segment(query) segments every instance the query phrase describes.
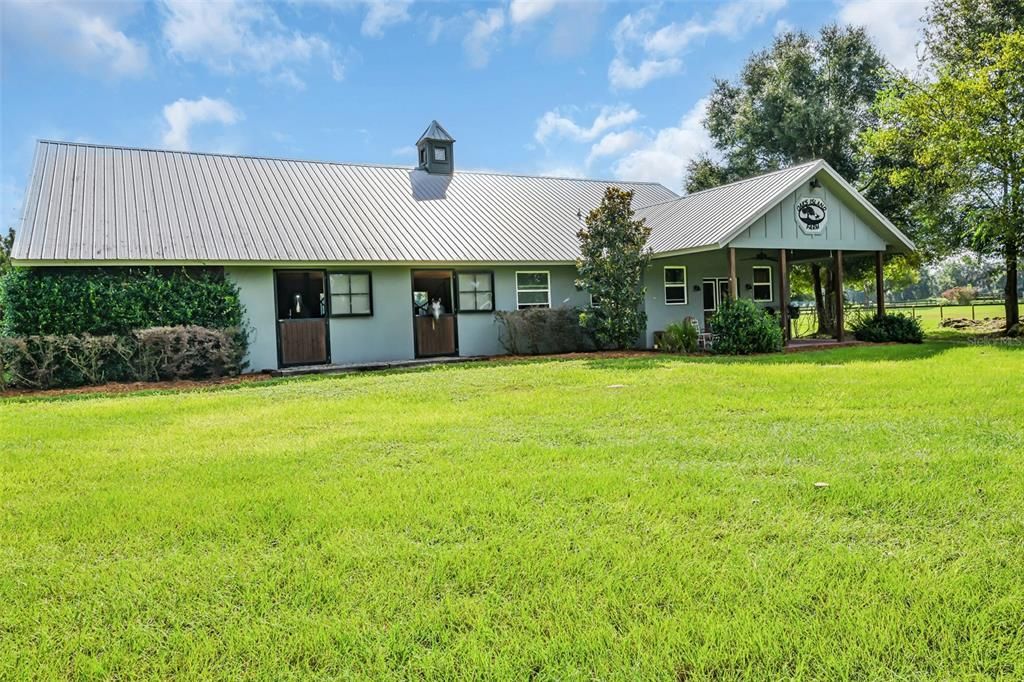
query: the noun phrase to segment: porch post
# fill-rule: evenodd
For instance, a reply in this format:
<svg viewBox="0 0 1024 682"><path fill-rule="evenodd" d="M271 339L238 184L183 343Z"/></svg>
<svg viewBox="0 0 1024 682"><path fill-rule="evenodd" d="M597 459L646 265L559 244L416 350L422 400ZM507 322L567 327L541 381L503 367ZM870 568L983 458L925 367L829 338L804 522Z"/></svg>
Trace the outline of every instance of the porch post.
<svg viewBox="0 0 1024 682"><path fill-rule="evenodd" d="M876 314L879 318L885 315L885 302L884 279L884 253L881 251L876 251L875 256L875 260L876 300Z"/></svg>
<svg viewBox="0 0 1024 682"><path fill-rule="evenodd" d="M736 301L738 298L738 283L736 269L736 249L733 247L728 247L728 260L729 292L729 296L732 301Z"/></svg>
<svg viewBox="0 0 1024 682"><path fill-rule="evenodd" d="M789 299L789 282L788 273L787 250L784 248L779 250L779 277L780 283L779 287L780 303L780 318L782 326L784 342L788 342L790 338Z"/></svg>
<svg viewBox="0 0 1024 682"><path fill-rule="evenodd" d="M840 342L844 340L844 319L843 296L843 254L842 250L836 250L834 255L835 269L835 296L836 318L836 339Z"/></svg>

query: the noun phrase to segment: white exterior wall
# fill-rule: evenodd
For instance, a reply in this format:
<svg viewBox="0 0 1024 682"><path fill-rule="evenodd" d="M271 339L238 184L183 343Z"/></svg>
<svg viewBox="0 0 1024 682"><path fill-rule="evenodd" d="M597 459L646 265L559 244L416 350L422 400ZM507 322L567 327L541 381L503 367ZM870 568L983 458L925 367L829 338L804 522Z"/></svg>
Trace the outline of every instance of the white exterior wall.
<svg viewBox="0 0 1024 682"><path fill-rule="evenodd" d="M371 273L373 315L365 317L329 317L329 339L331 362L338 364L361 363L413 359L415 355L412 308L412 270L410 266L334 267L311 265L307 269L321 269L331 272L358 271ZM275 268L254 266L231 266L224 271L238 284L250 334L249 372L278 368L274 274ZM574 283L576 272L573 265L474 266L464 267L430 264L422 269L447 269L494 273L496 310L515 310L517 306L515 272L520 271L545 271L549 273L551 307L584 306L589 303L589 294L576 290ZM504 353L499 338L500 327L492 313L458 313L457 320L459 354L463 356L495 355Z"/></svg>
<svg viewBox="0 0 1024 682"><path fill-rule="evenodd" d="M704 326L703 297L703 278L728 278L728 257L726 249L693 254L653 260L645 276L646 293L645 308L648 316L646 337L644 343L646 347L653 347L654 331L663 331L670 322L680 321L689 316L694 318ZM754 266L767 266L771 268L772 278L772 301L757 303L761 306L779 307L778 263L773 261L752 260L759 250L737 249L737 274L739 298L753 299L752 287ZM685 304L669 304L665 302L664 272L666 266L686 266L687 300ZM777 252L766 250L767 255L777 259ZM701 286L701 291L694 290L694 286Z"/></svg>

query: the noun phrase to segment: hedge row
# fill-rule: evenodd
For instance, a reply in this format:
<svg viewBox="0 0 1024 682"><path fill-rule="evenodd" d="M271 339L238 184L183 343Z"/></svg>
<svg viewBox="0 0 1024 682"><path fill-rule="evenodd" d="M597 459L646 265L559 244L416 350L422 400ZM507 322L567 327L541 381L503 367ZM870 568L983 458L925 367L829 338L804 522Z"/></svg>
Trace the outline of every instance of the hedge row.
<svg viewBox="0 0 1024 682"><path fill-rule="evenodd" d="M593 351L597 346L592 336L580 323L580 309L571 307L564 308L529 308L513 311L496 311L495 317L499 325L499 339L506 352L515 355L548 354L587 351Z"/></svg>
<svg viewBox="0 0 1024 682"><path fill-rule="evenodd" d="M97 384L114 381L142 381L213 378L239 374L245 367L246 335L237 329L218 330L195 326L145 328L127 335L35 335L19 337L0 337L0 388L30 388L39 389Z"/></svg>
<svg viewBox="0 0 1024 682"><path fill-rule="evenodd" d="M157 271L153 268L121 268L115 269L81 268L64 270L15 268L0 278L0 309L4 315L0 323L0 336L54 335L128 335L136 330L157 327L193 325L214 329L230 329L243 327L243 312L237 286L222 274L208 271L189 271L183 268Z"/></svg>

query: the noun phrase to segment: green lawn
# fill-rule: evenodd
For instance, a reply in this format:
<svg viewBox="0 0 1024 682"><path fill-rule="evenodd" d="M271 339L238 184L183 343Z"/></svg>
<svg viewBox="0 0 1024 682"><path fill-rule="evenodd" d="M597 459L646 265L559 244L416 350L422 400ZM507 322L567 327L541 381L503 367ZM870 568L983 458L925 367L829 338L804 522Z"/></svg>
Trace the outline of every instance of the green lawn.
<svg viewBox="0 0 1024 682"><path fill-rule="evenodd" d="M1023 679L1024 671L1024 349L931 343L916 347L855 348L743 360L652 358L474 364L415 371L290 380L208 391L0 403L0 679L91 677L539 679Z"/></svg>

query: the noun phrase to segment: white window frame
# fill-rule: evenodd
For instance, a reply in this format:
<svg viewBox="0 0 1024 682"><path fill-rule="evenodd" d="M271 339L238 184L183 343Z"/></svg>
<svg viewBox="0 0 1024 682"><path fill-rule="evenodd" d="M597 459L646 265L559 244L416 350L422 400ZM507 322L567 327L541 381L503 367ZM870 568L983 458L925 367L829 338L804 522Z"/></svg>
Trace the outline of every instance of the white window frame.
<svg viewBox="0 0 1024 682"><path fill-rule="evenodd" d="M668 265L663 267L663 296L665 305L688 305L688 277L687 266L676 266ZM674 288L682 286L684 295L682 301L669 301L667 291L670 286ZM682 283L674 282L668 282L666 273L670 270L683 270L683 279Z"/></svg>
<svg viewBox="0 0 1024 682"><path fill-rule="evenodd" d="M442 146L434 146L433 149L433 161L438 162L442 162L447 163L447 151L446 147Z"/></svg>
<svg viewBox="0 0 1024 682"><path fill-rule="evenodd" d="M774 287L772 270L771 266L752 266L752 282L751 286L753 299L756 302L762 302L769 303L774 301ZM768 274L768 281L759 283L755 280L754 273L758 270L767 270ZM760 287L768 286L769 290L769 298L757 298L757 288Z"/></svg>
<svg viewBox="0 0 1024 682"><path fill-rule="evenodd" d="M518 310L529 308L551 308L551 284L549 271L515 271L516 298L516 305ZM521 304L519 297L521 292L528 292L535 293L543 290L542 289L519 289L519 274L541 274L545 275L547 282L547 287L543 291L547 294L547 301L543 304L533 304L535 303Z"/></svg>

